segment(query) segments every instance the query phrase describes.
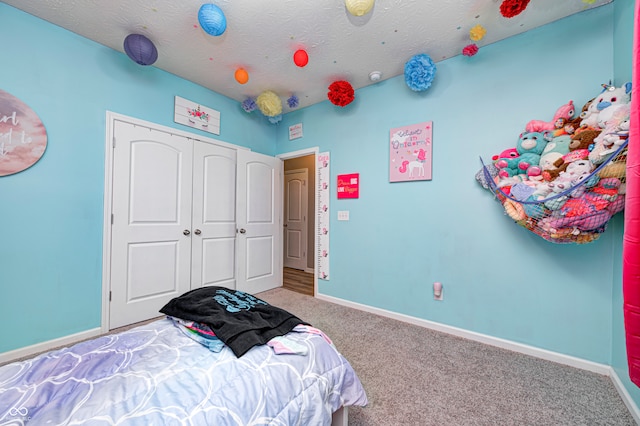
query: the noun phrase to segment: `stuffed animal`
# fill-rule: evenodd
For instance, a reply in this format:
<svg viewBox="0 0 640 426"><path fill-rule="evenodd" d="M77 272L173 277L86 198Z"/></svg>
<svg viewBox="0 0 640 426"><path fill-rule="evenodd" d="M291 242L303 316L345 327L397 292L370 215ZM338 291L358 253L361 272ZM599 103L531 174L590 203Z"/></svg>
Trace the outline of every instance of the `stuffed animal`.
<svg viewBox="0 0 640 426"><path fill-rule="evenodd" d="M514 148L509 148L503 151L499 154L492 156L492 161L497 161L501 158L514 158L519 156L519 154L517 150L517 148L513 147Z"/></svg>
<svg viewBox="0 0 640 426"><path fill-rule="evenodd" d="M520 157L509 159L502 159L495 163L500 170L515 170L519 174L523 174L529 177L536 177L541 175L541 170L539 166L540 156L549 140L551 140L551 132L547 131L543 132L524 132L520 134L516 147Z"/></svg>
<svg viewBox="0 0 640 426"><path fill-rule="evenodd" d="M608 209L610 202L589 197L585 194L584 196L577 198L571 198L552 216L546 217L541 220L543 228L549 231L565 228L574 228L583 231L603 230L612 215Z"/></svg>
<svg viewBox="0 0 640 426"><path fill-rule="evenodd" d="M626 163L622 161L613 161L603 166L600 170L599 168L598 174L601 179L613 177L622 179L626 177Z"/></svg>
<svg viewBox="0 0 640 426"><path fill-rule="evenodd" d="M606 108L613 106L615 107L609 111L605 112L605 118L607 119L615 110L617 105L626 104L630 102L631 83L628 83L623 86L616 88L615 86L607 85L603 85L604 89L593 101L591 101L587 109L584 113L584 117L581 122L581 126L587 125L593 127L598 127L600 119L599 114Z"/></svg>
<svg viewBox="0 0 640 426"><path fill-rule="evenodd" d="M561 158L556 160L554 164L555 168L550 168L543 172L543 178L548 181L552 181L557 178L560 173L566 170L567 165L575 160L586 159L589 157L589 149L593 148L594 140L601 132L601 130L588 129L576 133L571 137L571 141L569 145L569 152Z"/></svg>
<svg viewBox="0 0 640 426"><path fill-rule="evenodd" d="M621 145L625 142L628 136L630 113L630 105L629 103L617 106L611 117L606 122L605 127L601 132L594 140L594 145L589 155L589 159L595 164L601 164Z"/></svg>
<svg viewBox="0 0 640 426"><path fill-rule="evenodd" d="M539 165L542 171L553 170L558 168L554 163L559 159L569 152L570 146L572 140L570 136L566 135L562 135L553 138L545 147L542 153L539 161Z"/></svg>
<svg viewBox="0 0 640 426"><path fill-rule="evenodd" d="M516 159L520 155L517 150L517 148L510 148L503 151L499 154L492 157L493 162L499 170L498 174L500 178L505 178L513 176L519 174L517 167L517 161L513 159ZM499 162L502 166L498 166Z"/></svg>
<svg viewBox="0 0 640 426"><path fill-rule="evenodd" d="M596 187L591 188L591 192L597 196L599 196L609 201L614 201L618 197L619 193L619 189L622 183L620 179L616 178L607 178L603 179L600 179Z"/></svg>
<svg viewBox="0 0 640 426"><path fill-rule="evenodd" d="M632 84L629 82L623 86L616 88L610 85L607 89L611 96L606 97L601 101L599 102L598 107L600 111L598 115L598 123L599 127L604 128L606 127L606 123L611 119L618 109L626 105L630 104L631 98L631 92Z"/></svg>
<svg viewBox="0 0 640 426"><path fill-rule="evenodd" d="M601 130L588 129L575 134L571 138L571 142L569 147L570 151L583 150L585 149L588 150L595 144L596 137L601 134Z"/></svg>
<svg viewBox="0 0 640 426"><path fill-rule="evenodd" d="M572 99L569 102L559 107L554 114L552 121L547 122L539 120L532 120L528 122L525 128L526 132L542 132L548 130L561 129L565 123L573 117L575 113L575 109Z"/></svg>
<svg viewBox="0 0 640 426"><path fill-rule="evenodd" d="M569 163L564 171L560 173L556 179L549 183L549 187L556 193L561 193L573 187L577 179L582 175L589 175L593 169L593 165L590 161L585 159L586 160L577 160Z"/></svg>

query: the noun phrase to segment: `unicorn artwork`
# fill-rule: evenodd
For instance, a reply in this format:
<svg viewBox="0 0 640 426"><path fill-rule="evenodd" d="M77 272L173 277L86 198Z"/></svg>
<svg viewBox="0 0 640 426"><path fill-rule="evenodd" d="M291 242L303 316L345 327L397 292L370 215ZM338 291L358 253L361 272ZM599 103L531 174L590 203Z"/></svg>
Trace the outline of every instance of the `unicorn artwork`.
<svg viewBox="0 0 640 426"><path fill-rule="evenodd" d="M395 128L390 130L389 150L389 178L390 182L398 182L422 180L431 180L432 122L425 122L412 125Z"/></svg>
<svg viewBox="0 0 640 426"><path fill-rule="evenodd" d="M414 177L414 172L419 177L425 177L424 163L426 162L426 151L421 148L413 152L413 156L417 156L417 160L412 161L404 160L399 168L399 172L404 173L409 172L409 177Z"/></svg>
<svg viewBox="0 0 640 426"><path fill-rule="evenodd" d="M414 177L414 173L417 173L417 176L424 176L425 174L424 167L424 163L417 160L411 161L404 160L398 170L401 173L405 173L409 170L409 177Z"/></svg>

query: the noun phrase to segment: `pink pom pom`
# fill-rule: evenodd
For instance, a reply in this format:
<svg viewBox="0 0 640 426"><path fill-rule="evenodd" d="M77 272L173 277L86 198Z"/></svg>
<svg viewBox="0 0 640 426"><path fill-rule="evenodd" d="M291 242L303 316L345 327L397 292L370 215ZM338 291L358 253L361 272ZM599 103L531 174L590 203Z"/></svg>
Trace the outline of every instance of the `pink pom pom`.
<svg viewBox="0 0 640 426"><path fill-rule="evenodd" d="M479 49L477 45L475 44L470 44L466 46L465 46L462 51L462 54L466 56L473 56L477 53Z"/></svg>

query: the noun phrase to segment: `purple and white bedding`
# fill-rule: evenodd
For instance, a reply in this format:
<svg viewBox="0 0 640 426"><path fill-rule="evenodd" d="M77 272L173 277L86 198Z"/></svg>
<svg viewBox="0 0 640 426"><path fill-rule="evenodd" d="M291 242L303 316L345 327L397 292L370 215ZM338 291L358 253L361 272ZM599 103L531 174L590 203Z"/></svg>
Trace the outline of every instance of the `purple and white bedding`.
<svg viewBox="0 0 640 426"><path fill-rule="evenodd" d="M238 358L227 345L218 353L185 336L170 318L166 318L117 334L105 336L0 367L0 425L60 425L75 424L108 425L329 425L333 412L343 406L367 404L367 397L359 379L349 363L332 344L316 333L290 332L283 337L306 348L306 355L278 354L269 345L256 345Z"/></svg>

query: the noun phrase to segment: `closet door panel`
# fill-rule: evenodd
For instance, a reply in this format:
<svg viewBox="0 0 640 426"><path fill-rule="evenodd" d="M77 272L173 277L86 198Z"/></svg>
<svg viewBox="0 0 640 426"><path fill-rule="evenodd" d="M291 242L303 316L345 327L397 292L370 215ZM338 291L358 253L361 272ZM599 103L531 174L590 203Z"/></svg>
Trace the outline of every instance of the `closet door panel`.
<svg viewBox="0 0 640 426"><path fill-rule="evenodd" d="M251 294L282 286L282 222L281 218L282 204L282 181L283 165L280 159L248 151L238 151L237 164L237 181L238 245L238 289Z"/></svg>
<svg viewBox="0 0 640 426"><path fill-rule="evenodd" d="M171 299L189 290L191 269L191 239L190 235L192 190L192 146L186 138L116 120L114 127L115 146L113 150L113 199L112 203L113 223L111 229L111 265L109 325L114 328L158 316L160 308Z"/></svg>
<svg viewBox="0 0 640 426"><path fill-rule="evenodd" d="M236 241L236 150L196 141L194 141L193 186L193 199L192 278L191 285L192 289L210 285L217 285L236 289L236 265L235 261Z"/></svg>

